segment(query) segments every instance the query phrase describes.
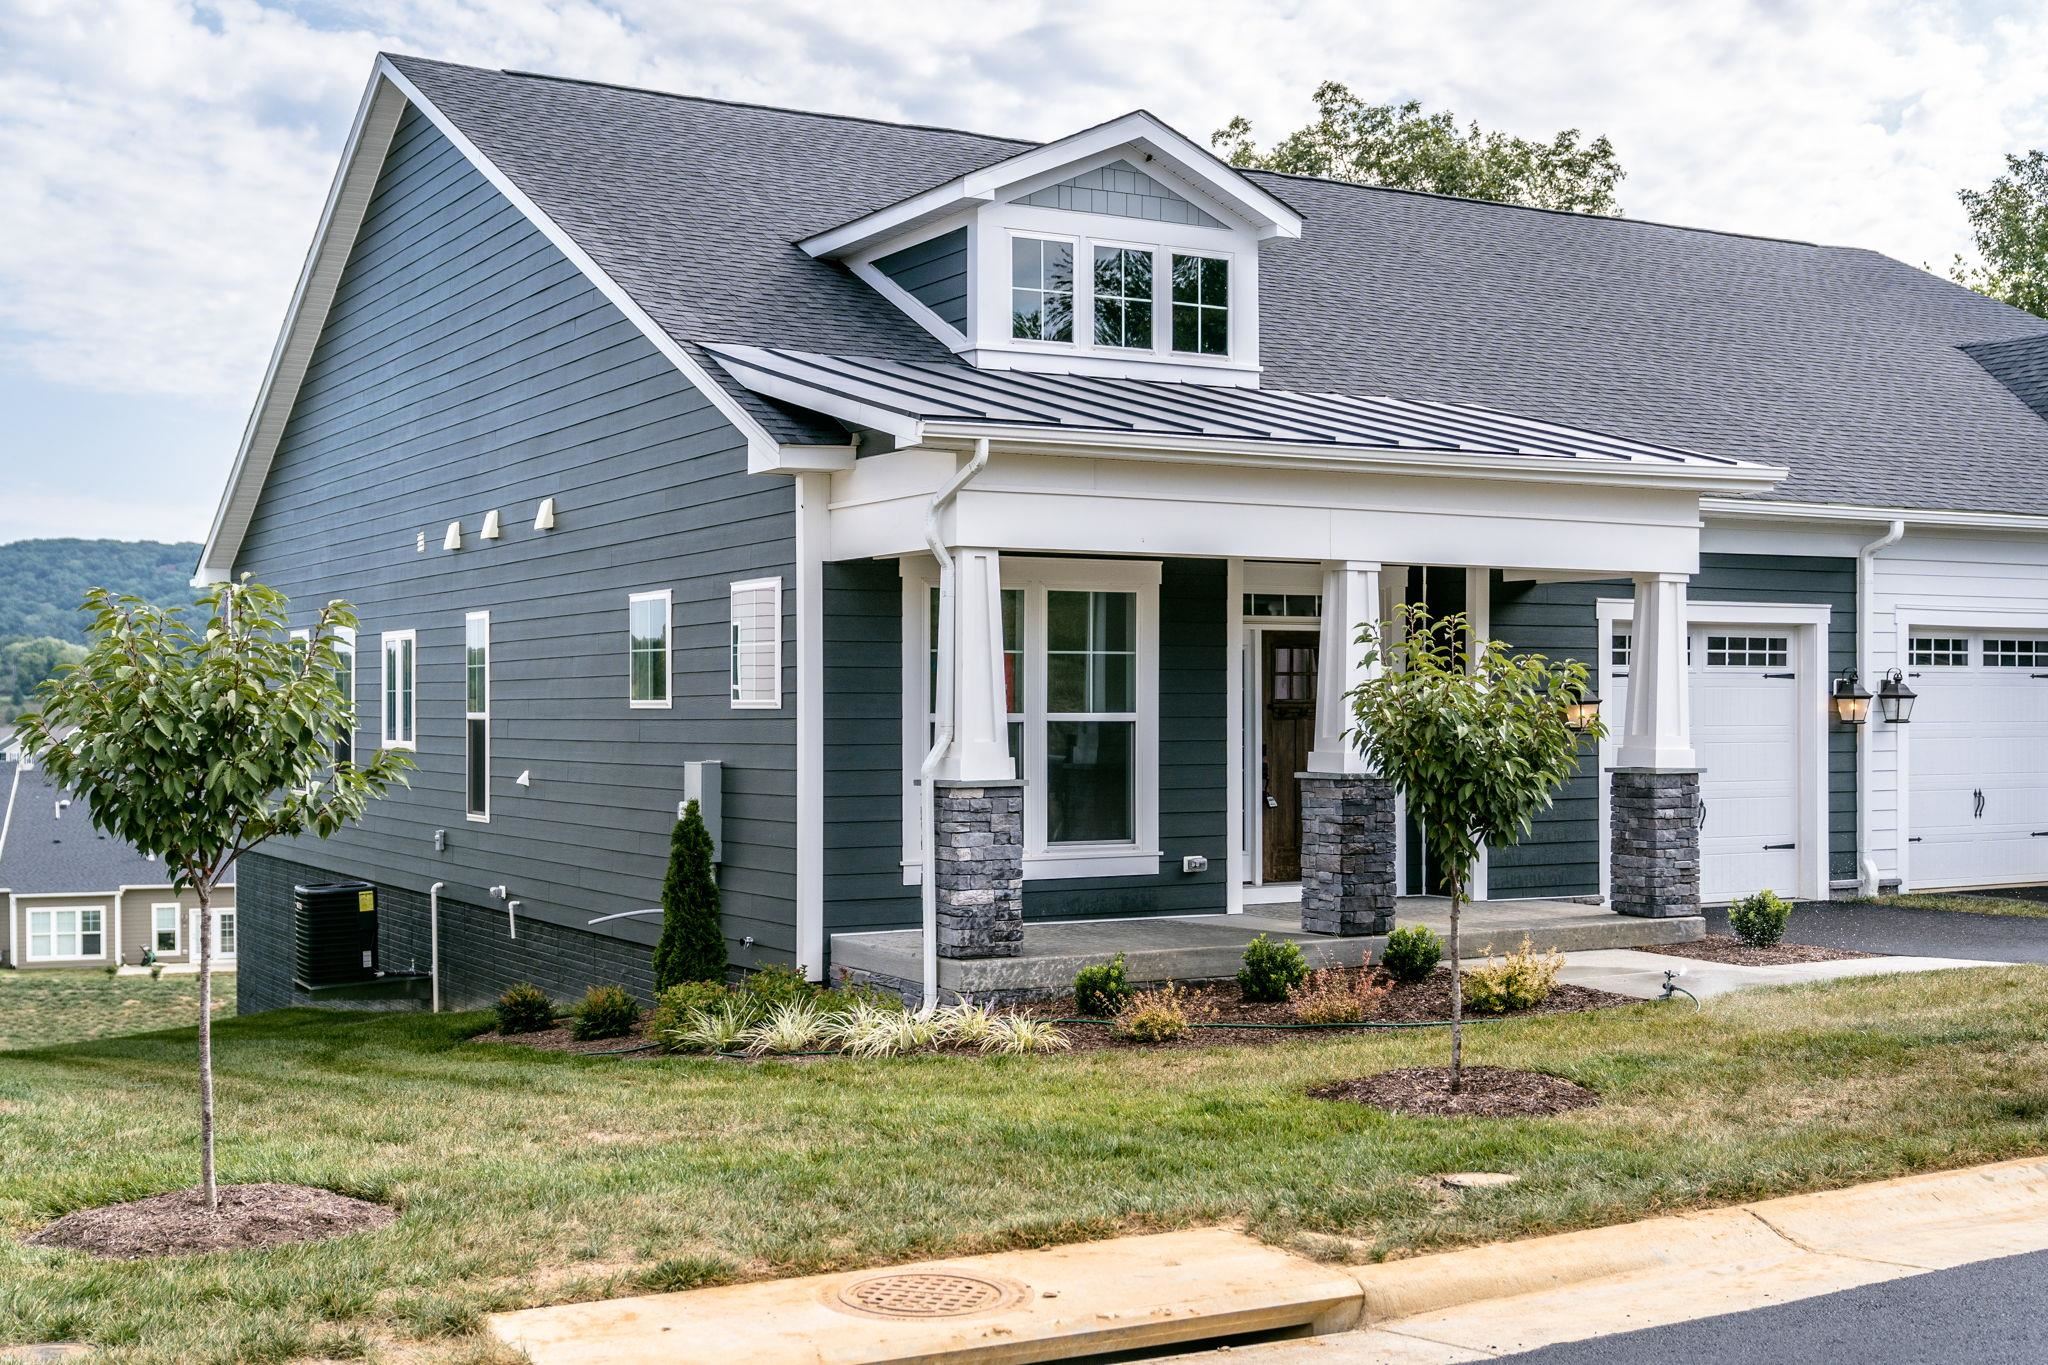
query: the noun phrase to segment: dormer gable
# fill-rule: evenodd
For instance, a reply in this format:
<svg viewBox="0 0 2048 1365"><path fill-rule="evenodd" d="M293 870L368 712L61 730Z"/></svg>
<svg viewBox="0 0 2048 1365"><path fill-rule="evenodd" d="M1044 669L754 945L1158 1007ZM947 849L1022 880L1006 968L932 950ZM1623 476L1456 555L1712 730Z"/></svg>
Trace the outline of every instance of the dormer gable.
<svg viewBox="0 0 2048 1365"><path fill-rule="evenodd" d="M1147 112L1138 111L960 177L798 243L810 255L840 261L971 365L1055 373L1105 374L1230 385L1258 383L1258 246L1262 240L1299 237L1301 218L1287 205Z"/></svg>

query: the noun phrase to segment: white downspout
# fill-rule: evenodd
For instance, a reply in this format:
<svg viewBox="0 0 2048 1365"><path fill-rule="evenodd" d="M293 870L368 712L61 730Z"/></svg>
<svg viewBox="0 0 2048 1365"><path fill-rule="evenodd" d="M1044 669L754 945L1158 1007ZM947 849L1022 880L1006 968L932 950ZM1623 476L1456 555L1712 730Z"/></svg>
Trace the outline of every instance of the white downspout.
<svg viewBox="0 0 2048 1365"><path fill-rule="evenodd" d="M933 498L925 520L925 540L940 568L939 593L938 651L933 711L935 720L933 743L919 769L923 865L921 876L923 1009L934 1010L938 1005L936 923L936 889L937 871L934 775L950 749L954 736L954 651L955 565L940 530L940 516L962 488L984 469L989 459L989 440L977 438L973 456Z"/></svg>
<svg viewBox="0 0 2048 1365"><path fill-rule="evenodd" d="M431 1013L440 1013L440 985L438 955L438 899L446 884L439 880L429 887Z"/></svg>
<svg viewBox="0 0 2048 1365"><path fill-rule="evenodd" d="M1875 554L1903 539L1907 526L1903 519L1892 519L1885 534L1860 549L1857 562L1857 670L1864 687L1874 689L1875 680L1871 674L1870 644L1873 621L1872 602ZM1879 892L1879 870L1870 850L1870 797L1871 725L1856 727L1858 895L1869 899Z"/></svg>

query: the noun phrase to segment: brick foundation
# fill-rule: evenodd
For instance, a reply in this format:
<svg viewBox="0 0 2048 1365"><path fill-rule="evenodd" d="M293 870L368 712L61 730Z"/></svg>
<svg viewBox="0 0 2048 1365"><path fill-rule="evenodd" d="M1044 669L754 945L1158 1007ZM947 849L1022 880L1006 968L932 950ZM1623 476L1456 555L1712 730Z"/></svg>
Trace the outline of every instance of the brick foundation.
<svg viewBox="0 0 2048 1365"><path fill-rule="evenodd" d="M1395 853L1395 791L1391 782L1375 775L1300 774L1302 794L1302 926L1306 932L1345 936L1383 935L1393 927L1396 880Z"/></svg>
<svg viewBox="0 0 2048 1365"><path fill-rule="evenodd" d="M1698 820L1700 791L1698 771L1665 772L1642 769L1620 769L1613 771L1610 810L1611 840L1611 907L1616 913L1649 918L1688 916L1700 914L1700 866Z"/></svg>
<svg viewBox="0 0 2048 1365"><path fill-rule="evenodd" d="M1023 792L1021 782L993 783L939 782L935 788L937 953L948 958L1015 957L1021 952L1023 932Z"/></svg>

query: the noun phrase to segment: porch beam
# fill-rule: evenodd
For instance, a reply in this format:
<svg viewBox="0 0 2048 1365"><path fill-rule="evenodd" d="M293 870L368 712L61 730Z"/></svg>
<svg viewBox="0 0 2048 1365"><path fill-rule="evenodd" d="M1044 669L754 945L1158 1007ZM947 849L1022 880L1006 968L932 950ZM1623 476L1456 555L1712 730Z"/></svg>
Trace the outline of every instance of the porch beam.
<svg viewBox="0 0 2048 1365"><path fill-rule="evenodd" d="M1349 775L1370 773L1369 766L1345 733L1351 725L1347 694L1380 669L1378 661L1367 664L1368 648L1356 639L1360 625L1381 620L1381 565L1377 562L1348 560L1327 562L1324 566L1317 685L1315 739L1307 761L1307 771L1320 774Z"/></svg>

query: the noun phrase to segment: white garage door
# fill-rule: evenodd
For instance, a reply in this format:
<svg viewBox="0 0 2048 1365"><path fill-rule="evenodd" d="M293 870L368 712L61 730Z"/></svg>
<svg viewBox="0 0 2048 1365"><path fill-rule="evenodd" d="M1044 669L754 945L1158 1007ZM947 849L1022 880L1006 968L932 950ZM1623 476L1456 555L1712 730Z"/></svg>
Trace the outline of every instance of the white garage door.
<svg viewBox="0 0 2048 1365"><path fill-rule="evenodd" d="M1702 900L1718 904L1765 888L1790 896L1799 893L1799 834L1802 778L1799 757L1799 659L1792 634L1783 628L1715 625L1690 631L1689 706L1693 748L1703 773L1700 818ZM1602 709L1617 720L1626 714L1628 635L1617 629L1613 643L1613 707Z"/></svg>
<svg viewBox="0 0 2048 1365"><path fill-rule="evenodd" d="M1912 635L1908 643L1908 677L1919 697L1906 733L1909 843L1907 873L1915 889L2048 881L2048 638L1958 631Z"/></svg>

